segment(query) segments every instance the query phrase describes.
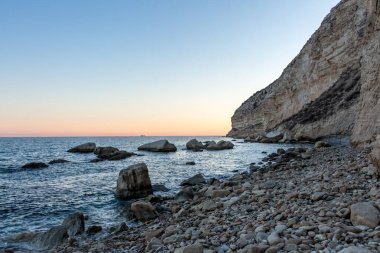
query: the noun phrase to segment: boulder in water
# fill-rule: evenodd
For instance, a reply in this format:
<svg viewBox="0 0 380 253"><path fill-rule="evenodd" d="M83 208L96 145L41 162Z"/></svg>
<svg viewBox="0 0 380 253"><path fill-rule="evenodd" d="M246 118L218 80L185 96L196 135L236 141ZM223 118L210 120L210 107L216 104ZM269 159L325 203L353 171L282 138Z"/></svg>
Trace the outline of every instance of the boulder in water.
<svg viewBox="0 0 380 253"><path fill-rule="evenodd" d="M145 197L153 193L151 182L148 171L148 169L145 163L140 163L138 164L132 165L127 168L120 171L119 176L117 182L116 196L121 199L125 200Z"/></svg>
<svg viewBox="0 0 380 253"><path fill-rule="evenodd" d="M29 169L34 169L45 168L49 166L45 163L41 162L30 162L32 163L28 163L22 166L22 168Z"/></svg>
<svg viewBox="0 0 380 253"><path fill-rule="evenodd" d="M116 151L112 153L105 154L99 155L98 156L99 159L103 159L111 161L120 160L128 158L134 155L134 153L132 153L125 151L121 150L123 151Z"/></svg>
<svg viewBox="0 0 380 253"><path fill-rule="evenodd" d="M57 164L70 162L64 159L56 159L54 160L49 161L49 164Z"/></svg>
<svg viewBox="0 0 380 253"><path fill-rule="evenodd" d="M94 151L94 154L99 156L100 155L105 155L114 153L118 151L119 151L119 149L114 147L108 146L106 147L96 147Z"/></svg>
<svg viewBox="0 0 380 253"><path fill-rule="evenodd" d="M222 140L217 143L215 141L211 141L207 143L207 145L206 149L210 151L222 150L227 149L232 149L234 146L233 142L227 141Z"/></svg>
<svg viewBox="0 0 380 253"><path fill-rule="evenodd" d="M166 140L160 140L158 141L157 141L142 145L143 146L138 147L138 150L148 151L157 152L175 152L177 149L175 145L171 143Z"/></svg>
<svg viewBox="0 0 380 253"><path fill-rule="evenodd" d="M181 186L192 186L200 184L205 184L206 182L206 181L202 174L199 173L192 177L188 179L183 181L181 184Z"/></svg>
<svg viewBox="0 0 380 253"><path fill-rule="evenodd" d="M96 145L97 144L89 142L91 143L85 143L72 148L67 151L67 152L76 153L90 153L94 152L96 148Z"/></svg>
<svg viewBox="0 0 380 253"><path fill-rule="evenodd" d="M47 250L57 246L61 244L68 238L83 233L85 229L84 220L84 215L81 213L75 213L70 215L63 221L62 225L53 227L47 231L37 234L33 239L33 244L40 250Z"/></svg>
<svg viewBox="0 0 380 253"><path fill-rule="evenodd" d="M186 144L186 148L189 150L200 150L205 148L205 145L201 142L195 139L193 139L189 141Z"/></svg>

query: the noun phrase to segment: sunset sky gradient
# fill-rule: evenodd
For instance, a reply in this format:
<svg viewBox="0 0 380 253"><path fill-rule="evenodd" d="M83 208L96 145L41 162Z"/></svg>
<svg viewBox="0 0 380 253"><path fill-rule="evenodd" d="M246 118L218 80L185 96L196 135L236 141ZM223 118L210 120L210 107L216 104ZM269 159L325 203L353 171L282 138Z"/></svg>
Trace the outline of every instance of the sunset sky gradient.
<svg viewBox="0 0 380 253"><path fill-rule="evenodd" d="M230 118L239 105L256 91L262 89L277 78L288 63L292 60L338 0L267 0L263 1L243 0L195 0L189 1L175 0L115 1L95 0L67 0L63 1L33 0L1 0L0 8L0 136L104 136L145 135L225 135L230 129Z"/></svg>

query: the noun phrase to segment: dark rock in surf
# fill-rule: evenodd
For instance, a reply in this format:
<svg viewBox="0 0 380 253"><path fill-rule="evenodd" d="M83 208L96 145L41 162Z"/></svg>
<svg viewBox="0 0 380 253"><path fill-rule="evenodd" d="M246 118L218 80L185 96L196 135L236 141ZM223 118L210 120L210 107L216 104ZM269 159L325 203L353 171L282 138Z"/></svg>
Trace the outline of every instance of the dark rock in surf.
<svg viewBox="0 0 380 253"><path fill-rule="evenodd" d="M138 164L132 165L127 168L120 171L119 176L117 182L116 196L121 199L125 200L145 197L153 193L151 182L148 171L148 169L145 163L140 163Z"/></svg>
<svg viewBox="0 0 380 253"><path fill-rule="evenodd" d="M177 149L175 145L171 143L166 140L161 140L157 141L145 144L139 147L138 146L138 150L148 151L155 152L173 152L177 151Z"/></svg>
<svg viewBox="0 0 380 253"><path fill-rule="evenodd" d="M64 159L54 159L56 160L49 161L48 165L49 164L57 164L70 162Z"/></svg>
<svg viewBox="0 0 380 253"><path fill-rule="evenodd" d="M94 152L96 148L96 144L94 143L86 143L79 145L68 150L67 152L76 153L90 153Z"/></svg>
<svg viewBox="0 0 380 253"><path fill-rule="evenodd" d="M32 163L28 163L22 166L21 168L28 169L33 169L46 168L49 166L45 163L41 162L30 162Z"/></svg>

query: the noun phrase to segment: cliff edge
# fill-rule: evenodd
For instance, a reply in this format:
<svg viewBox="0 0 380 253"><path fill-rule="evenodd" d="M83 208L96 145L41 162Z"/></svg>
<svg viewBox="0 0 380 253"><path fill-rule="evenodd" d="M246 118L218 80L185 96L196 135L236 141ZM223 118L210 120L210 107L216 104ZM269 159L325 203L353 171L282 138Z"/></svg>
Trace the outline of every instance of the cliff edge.
<svg viewBox="0 0 380 253"><path fill-rule="evenodd" d="M281 136L281 141L309 139L315 139L326 136L340 134L349 135L353 144L358 145L371 145L379 148L380 120L379 121L380 110L380 0L342 0L326 17L319 28L311 37L296 57L285 69L279 78L267 87L248 98L235 112L232 118L232 129L227 135L233 137L259 139L265 137ZM374 152L380 157L378 149L374 148Z"/></svg>

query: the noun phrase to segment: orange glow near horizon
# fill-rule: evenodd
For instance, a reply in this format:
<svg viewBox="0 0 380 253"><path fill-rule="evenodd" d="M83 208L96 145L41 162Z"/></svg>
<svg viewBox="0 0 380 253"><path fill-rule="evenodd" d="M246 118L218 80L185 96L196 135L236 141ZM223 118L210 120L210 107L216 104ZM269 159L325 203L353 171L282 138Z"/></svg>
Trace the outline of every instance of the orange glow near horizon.
<svg viewBox="0 0 380 253"><path fill-rule="evenodd" d="M69 136L138 136L142 135L149 136L225 136L229 130L230 125L229 121L214 120L208 123L196 121L192 119L186 120L182 119L177 121L157 120L133 121L128 122L121 120L118 121L109 119L107 120L93 120L73 121L68 120L62 121L49 121L47 120L16 122L4 124L0 125L0 137L51 137L60 136L64 137Z"/></svg>

